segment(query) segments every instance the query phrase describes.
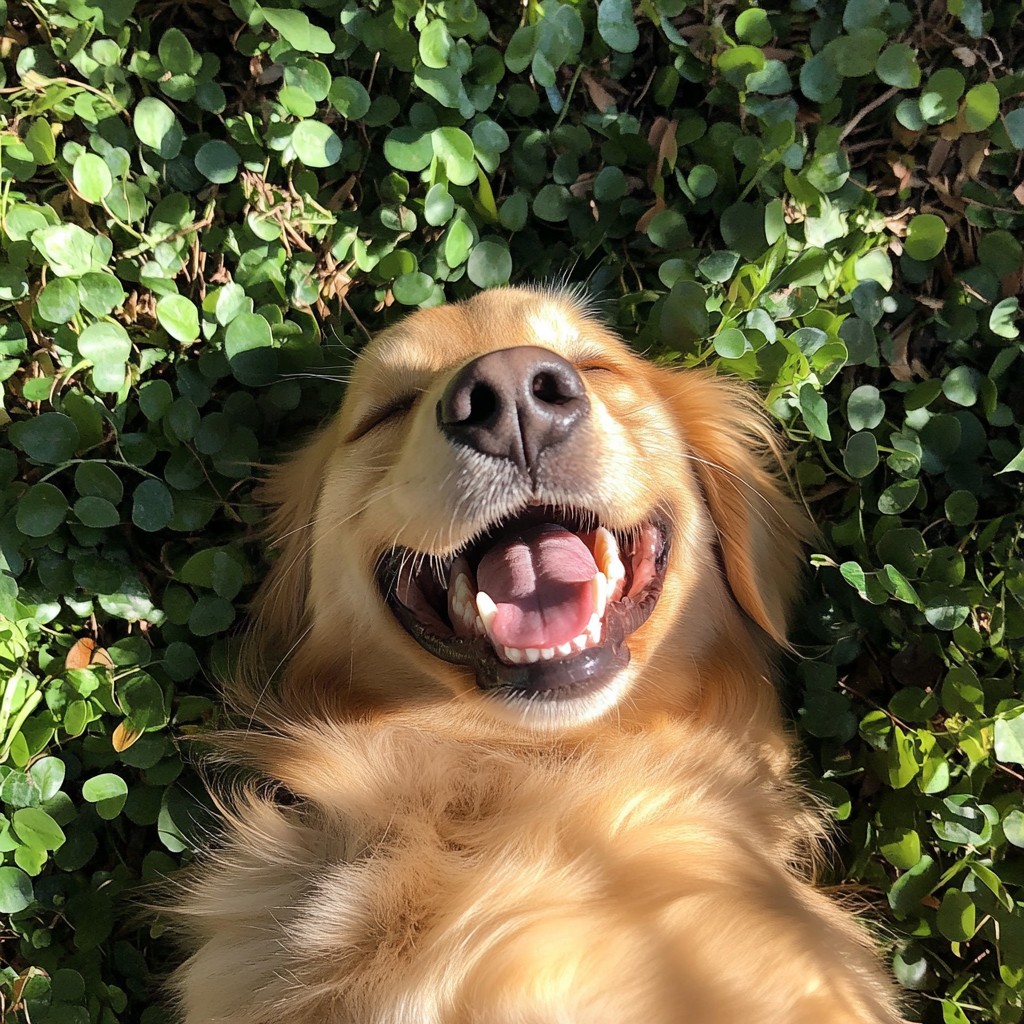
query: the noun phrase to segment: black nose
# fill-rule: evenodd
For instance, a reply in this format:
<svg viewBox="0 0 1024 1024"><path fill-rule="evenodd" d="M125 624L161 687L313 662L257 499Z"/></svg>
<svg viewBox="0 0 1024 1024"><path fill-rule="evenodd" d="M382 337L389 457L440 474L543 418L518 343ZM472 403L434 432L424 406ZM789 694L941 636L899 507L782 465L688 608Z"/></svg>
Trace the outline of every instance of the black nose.
<svg viewBox="0 0 1024 1024"><path fill-rule="evenodd" d="M522 346L495 351L479 357L460 369L449 383L437 408L438 426L452 442L469 447L484 454L510 459L528 471L534 470L540 453L566 439L589 412L589 402L582 379L571 364L551 351L535 346Z"/></svg>

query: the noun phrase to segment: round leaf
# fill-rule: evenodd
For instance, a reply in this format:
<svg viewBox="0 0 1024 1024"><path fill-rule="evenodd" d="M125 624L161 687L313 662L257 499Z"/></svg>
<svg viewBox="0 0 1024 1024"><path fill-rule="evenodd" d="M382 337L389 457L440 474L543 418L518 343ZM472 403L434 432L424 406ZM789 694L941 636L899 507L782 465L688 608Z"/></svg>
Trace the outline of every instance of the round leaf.
<svg viewBox="0 0 1024 1024"><path fill-rule="evenodd" d="M947 233L945 222L935 214L918 214L910 220L904 243L905 251L914 259L920 261L927 261L938 255L944 249Z"/></svg>
<svg viewBox="0 0 1024 1024"><path fill-rule="evenodd" d="M196 168L211 182L217 184L224 184L232 181L236 177L240 159L235 149L229 144L220 140L212 140L203 144L198 151L194 159Z"/></svg>
<svg viewBox="0 0 1024 1024"><path fill-rule="evenodd" d="M17 913L29 906L35 900L31 881L24 871L16 867L6 866L0 868L0 912L7 914Z"/></svg>
<svg viewBox="0 0 1024 1024"><path fill-rule="evenodd" d="M72 174L76 189L87 202L96 204L100 203L113 186L113 180L108 165L101 157L91 153L84 153L75 162Z"/></svg>
<svg viewBox="0 0 1024 1024"><path fill-rule="evenodd" d="M469 277L478 287L485 288L498 287L508 283L512 268L512 257L504 241L492 239L480 241L473 249L468 261L467 272Z"/></svg>
<svg viewBox="0 0 1024 1024"><path fill-rule="evenodd" d="M173 110L166 104L154 97L145 97L139 101L135 108L133 116L133 125L136 135L142 143L154 150L165 160L170 160L177 156L180 151L184 138L184 133Z"/></svg>
<svg viewBox="0 0 1024 1024"><path fill-rule="evenodd" d="M33 484L23 495L16 506L16 525L23 534L32 537L45 537L54 531L65 520L68 509L68 501L62 492L55 486L47 482Z"/></svg>
<svg viewBox="0 0 1024 1024"><path fill-rule="evenodd" d="M156 307L157 320L170 336L183 343L188 344L199 338L199 317L197 307L184 296L175 294L162 296L158 301Z"/></svg>
<svg viewBox="0 0 1024 1024"><path fill-rule="evenodd" d="M292 145L298 158L308 167L324 168L334 165L341 156L342 148L341 140L328 125L318 121L302 120L296 125L291 138Z"/></svg>

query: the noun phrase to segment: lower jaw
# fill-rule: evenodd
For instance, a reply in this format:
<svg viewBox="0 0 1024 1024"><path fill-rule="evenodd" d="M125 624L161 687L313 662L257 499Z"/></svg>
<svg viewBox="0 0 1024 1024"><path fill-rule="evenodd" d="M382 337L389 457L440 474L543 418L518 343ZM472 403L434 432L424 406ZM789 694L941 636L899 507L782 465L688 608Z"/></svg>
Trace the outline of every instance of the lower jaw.
<svg viewBox="0 0 1024 1024"><path fill-rule="evenodd" d="M607 671L582 683L547 688L538 686L535 681L523 686L511 684L487 687L478 685L478 690L485 699L488 712L499 719L535 732L561 732L589 725L606 715L619 705L628 687L628 649L619 669L609 667Z"/></svg>
<svg viewBox="0 0 1024 1024"><path fill-rule="evenodd" d="M489 693L500 692L506 699L548 703L567 701L590 696L602 690L628 666L630 658L628 646L622 641L589 648L569 659L512 666L494 658L476 667L476 679L479 689Z"/></svg>

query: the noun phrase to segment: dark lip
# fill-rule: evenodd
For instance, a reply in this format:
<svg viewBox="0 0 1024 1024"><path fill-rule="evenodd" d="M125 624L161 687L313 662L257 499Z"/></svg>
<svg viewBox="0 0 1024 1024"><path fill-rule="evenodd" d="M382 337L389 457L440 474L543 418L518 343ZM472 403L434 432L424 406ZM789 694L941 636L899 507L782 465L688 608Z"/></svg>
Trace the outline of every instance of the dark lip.
<svg viewBox="0 0 1024 1024"><path fill-rule="evenodd" d="M426 627L396 596L399 569L412 552L393 547L379 557L375 574L379 591L397 621L421 647L440 660L472 669L479 689L492 695L534 701L569 700L599 691L630 663L630 654L627 637L650 617L661 593L671 544L667 524L658 518L646 519L660 530L663 547L656 564L657 575L645 588L639 604L627 599L610 606L605 616L602 643L568 658L513 665L500 660L486 637L467 638L455 634L441 635ZM460 553L472 559L487 545L495 543L505 533L535 522L552 521L577 524L580 529L598 525L597 517L580 509L556 510L549 507L529 507L497 523L488 533L445 560L444 571Z"/></svg>

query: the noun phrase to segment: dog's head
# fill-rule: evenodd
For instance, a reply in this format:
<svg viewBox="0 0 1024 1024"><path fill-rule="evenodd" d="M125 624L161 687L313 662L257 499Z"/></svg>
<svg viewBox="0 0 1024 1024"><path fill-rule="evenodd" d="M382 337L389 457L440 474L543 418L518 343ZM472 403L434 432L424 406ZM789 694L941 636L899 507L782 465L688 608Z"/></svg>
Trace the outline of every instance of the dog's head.
<svg viewBox="0 0 1024 1024"><path fill-rule="evenodd" d="M802 515L778 483L774 439L745 387L700 371L668 371L643 361L569 296L540 290L506 289L483 292L468 302L419 311L374 339L358 358L342 409L308 446L274 472L267 485L278 557L258 598L255 633L267 672L287 660L278 696L289 714L341 714L409 702L477 701L502 718L538 727L571 729L604 717L665 712L750 717L775 701L765 697L771 645L784 643L787 611L797 584Z"/></svg>

